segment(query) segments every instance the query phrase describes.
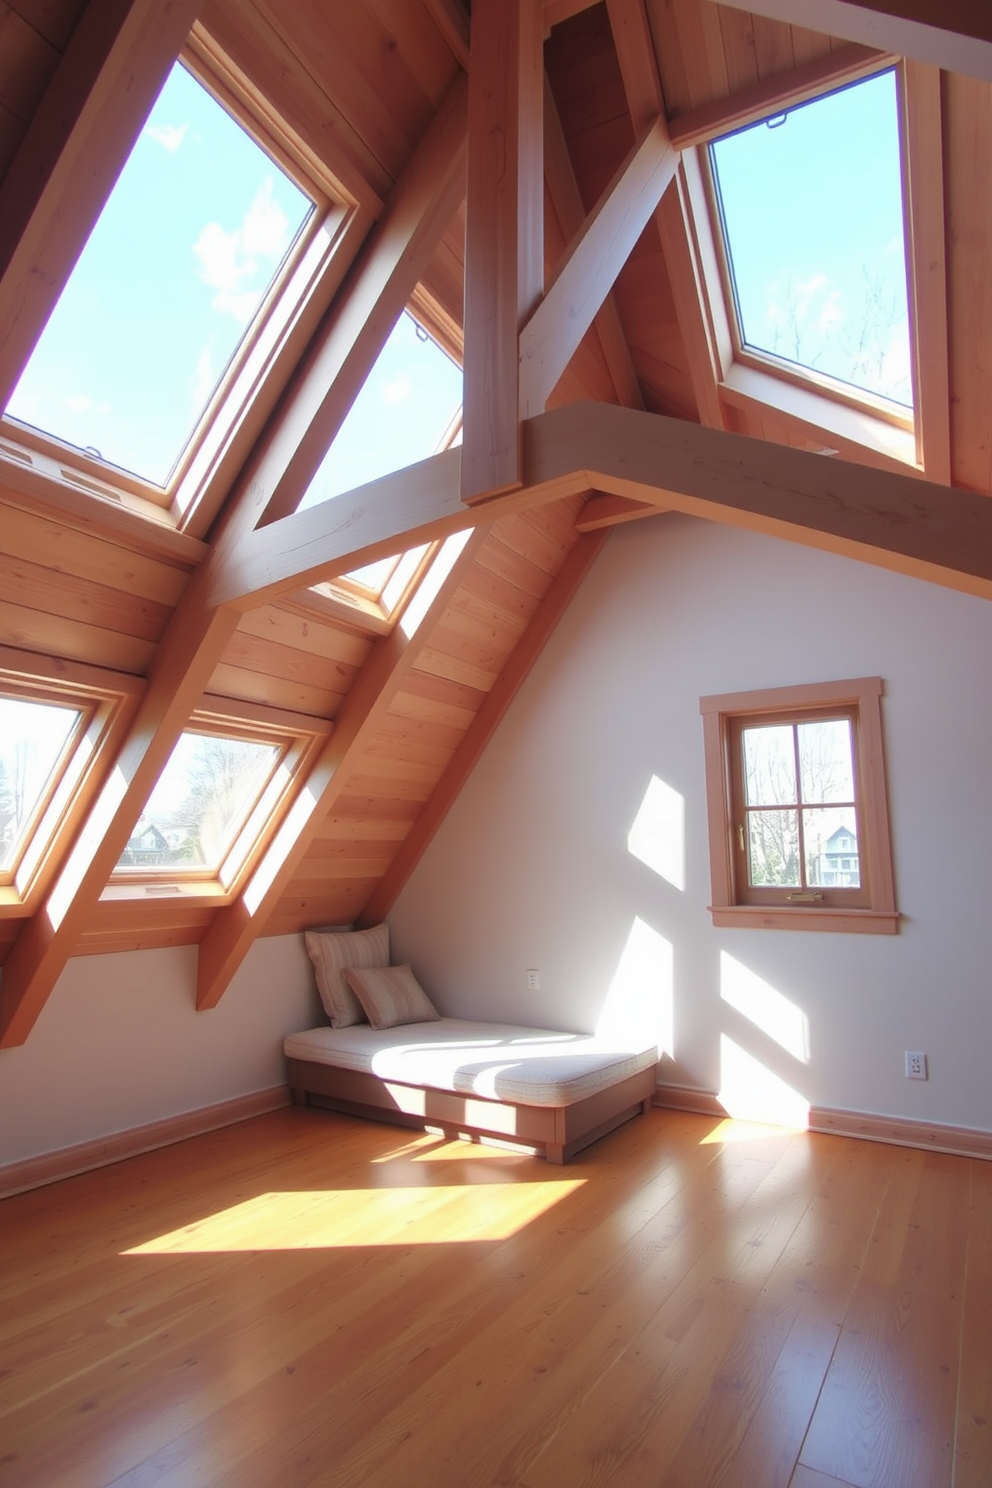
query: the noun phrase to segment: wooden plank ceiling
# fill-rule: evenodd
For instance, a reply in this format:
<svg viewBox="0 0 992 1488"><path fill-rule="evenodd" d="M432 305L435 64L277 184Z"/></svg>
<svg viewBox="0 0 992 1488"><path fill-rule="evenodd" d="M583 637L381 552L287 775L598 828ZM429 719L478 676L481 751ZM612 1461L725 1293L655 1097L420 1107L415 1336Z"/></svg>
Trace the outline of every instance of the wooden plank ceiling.
<svg viewBox="0 0 992 1488"><path fill-rule="evenodd" d="M992 493L992 304L987 254L992 226L992 87L979 77L937 72L919 57L906 85L909 129L943 144L912 169L919 290L915 326L930 378L920 393L921 442L910 456L880 448L819 398L738 375L730 365L719 310L699 296L707 249L699 231L697 140L866 69L865 48L812 27L817 0L798 6L803 25L710 0L547 0L534 45L526 24L536 0L475 0L475 26L501 37L512 18L537 80L489 106L528 121L511 160L512 220L465 173L484 170L485 134L471 134L482 91L498 81L460 0L340 0L334 4L223 0L189 6L177 40L151 0L0 0L0 223L0 387L9 392L190 21L200 65L222 70L232 97L340 194L350 213L333 261L189 515L162 510L91 465L81 472L40 444L25 452L10 425L0 440L0 660L27 676L71 664L130 679L143 698L133 723L124 717L39 893L0 902L0 1027L5 1043L24 1040L69 955L182 944L199 945L198 1005L213 1006L256 937L385 915L614 522L672 507L784 531L785 507L734 512L675 471L678 428L695 428L688 465L720 471L729 434L834 456L797 455L778 478L801 496L789 534L989 595L990 530L982 499ZM107 882L152 784L195 706L249 718L262 709L310 720L321 739L305 785L315 806L267 843L257 871L236 895L119 893ZM457 455L296 518L295 505L404 304L410 303L446 348L464 357L467 393L462 488ZM311 587L368 560L462 531L469 536L415 630ZM569 468L567 424L541 425L541 408L515 402L521 348L539 343L553 411L585 399L664 418L650 425L597 422L580 468ZM818 517L817 503L843 489L857 463L886 469L891 518L874 509L870 481L854 482L850 522ZM538 255L538 268L497 282L479 245L498 235ZM494 406L497 379L510 478L464 476L491 467L478 407ZM631 436L667 471L625 482L613 456ZM929 35L968 31L933 0L912 0L923 51ZM510 350L479 332L486 295L511 329ZM121 98L124 65L142 107ZM518 411L539 416L521 444ZM53 107L75 79L73 108ZM577 350L561 332L575 322Z"/></svg>

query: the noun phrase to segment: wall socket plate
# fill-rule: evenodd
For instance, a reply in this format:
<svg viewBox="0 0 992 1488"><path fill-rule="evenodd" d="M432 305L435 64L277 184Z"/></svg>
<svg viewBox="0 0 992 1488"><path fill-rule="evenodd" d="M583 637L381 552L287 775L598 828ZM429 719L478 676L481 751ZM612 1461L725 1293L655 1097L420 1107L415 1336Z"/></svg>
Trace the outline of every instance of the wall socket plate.
<svg viewBox="0 0 992 1488"><path fill-rule="evenodd" d="M536 991L540 990L540 975L539 970L532 968L528 968L525 973L526 979L526 989L529 991Z"/></svg>
<svg viewBox="0 0 992 1488"><path fill-rule="evenodd" d="M926 1053L918 1051L905 1051L905 1074L907 1079L928 1080L927 1058Z"/></svg>

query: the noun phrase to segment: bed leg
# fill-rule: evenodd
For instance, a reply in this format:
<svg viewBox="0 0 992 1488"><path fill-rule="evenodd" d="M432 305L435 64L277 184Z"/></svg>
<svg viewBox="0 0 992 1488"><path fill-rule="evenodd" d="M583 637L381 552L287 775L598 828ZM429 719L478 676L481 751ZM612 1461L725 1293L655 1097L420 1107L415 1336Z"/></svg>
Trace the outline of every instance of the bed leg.
<svg viewBox="0 0 992 1488"><path fill-rule="evenodd" d="M296 1106L306 1106L307 1102L307 1094L306 1090L300 1087L293 1087L293 1101Z"/></svg>
<svg viewBox="0 0 992 1488"><path fill-rule="evenodd" d="M552 1143L550 1142L546 1144L546 1150L545 1155L548 1162L555 1165L564 1165L565 1161L565 1151L563 1143Z"/></svg>

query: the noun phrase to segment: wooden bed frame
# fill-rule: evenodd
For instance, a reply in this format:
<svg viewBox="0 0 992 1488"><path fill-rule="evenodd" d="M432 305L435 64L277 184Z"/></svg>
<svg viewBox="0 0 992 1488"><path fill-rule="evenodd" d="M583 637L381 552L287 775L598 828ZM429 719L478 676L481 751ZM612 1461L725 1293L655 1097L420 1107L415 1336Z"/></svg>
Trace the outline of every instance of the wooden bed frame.
<svg viewBox="0 0 992 1488"><path fill-rule="evenodd" d="M288 1058L289 1082L296 1104L310 1103L351 1114L416 1128L436 1127L451 1135L519 1144L542 1151L549 1162L561 1165L591 1143L651 1106L655 1094L656 1069L654 1065L590 1096L566 1106L542 1107L466 1095L383 1079L372 1074L294 1058Z"/></svg>

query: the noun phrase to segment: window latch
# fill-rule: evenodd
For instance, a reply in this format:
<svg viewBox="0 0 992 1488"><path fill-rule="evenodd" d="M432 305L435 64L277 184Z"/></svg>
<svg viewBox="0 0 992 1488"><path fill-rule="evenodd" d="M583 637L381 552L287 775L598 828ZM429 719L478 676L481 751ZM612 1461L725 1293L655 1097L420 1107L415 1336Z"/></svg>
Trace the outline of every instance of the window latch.
<svg viewBox="0 0 992 1488"><path fill-rule="evenodd" d="M822 901L823 897L821 891L810 889L789 893L786 897L788 902L793 903L813 903Z"/></svg>

